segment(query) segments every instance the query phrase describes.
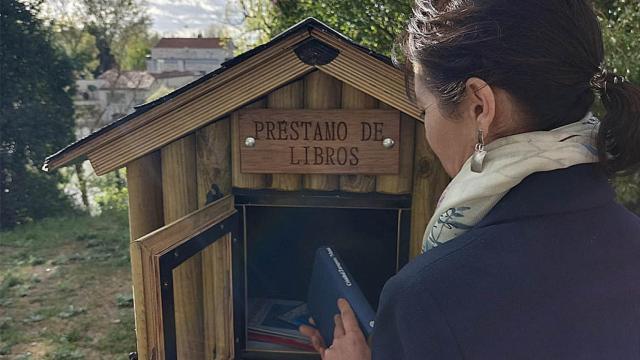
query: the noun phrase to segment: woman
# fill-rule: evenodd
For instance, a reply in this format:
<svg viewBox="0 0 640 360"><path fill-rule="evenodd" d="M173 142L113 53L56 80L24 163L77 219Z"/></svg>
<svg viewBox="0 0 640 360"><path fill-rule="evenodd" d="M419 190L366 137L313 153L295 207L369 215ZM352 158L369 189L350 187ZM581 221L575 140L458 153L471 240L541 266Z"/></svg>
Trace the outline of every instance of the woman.
<svg viewBox="0 0 640 360"><path fill-rule="evenodd" d="M302 327L324 359L640 359L640 219L616 203L605 174L636 170L640 162L640 89L603 67L603 40L589 0L417 0L402 44L416 101L425 111L425 129L428 142L453 180L440 200L426 231L423 252L386 283L381 296L370 349L346 301L339 301L341 316L336 316L335 341L326 349L317 331ZM599 95L607 114L599 121L588 112Z"/></svg>

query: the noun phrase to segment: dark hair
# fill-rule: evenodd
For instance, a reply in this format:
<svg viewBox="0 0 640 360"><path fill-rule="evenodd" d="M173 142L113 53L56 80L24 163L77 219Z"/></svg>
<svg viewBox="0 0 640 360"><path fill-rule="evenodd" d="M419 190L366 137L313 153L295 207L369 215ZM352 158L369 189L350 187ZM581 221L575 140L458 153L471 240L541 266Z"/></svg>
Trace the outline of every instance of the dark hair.
<svg viewBox="0 0 640 360"><path fill-rule="evenodd" d="M577 121L585 115L596 99L595 93L600 92L606 115L602 118L597 140L601 162L610 171L634 170L640 163L640 88L609 72L601 72L604 55L602 35L594 10L586 0L416 0L412 16L400 42L404 55L408 86L412 89L412 63L419 63L428 74L424 84L438 97L443 108L453 110L464 94L466 80L472 77L479 77L492 86L506 90L519 105L531 130L547 130ZM597 73L601 73L601 91L596 90L591 81Z"/></svg>

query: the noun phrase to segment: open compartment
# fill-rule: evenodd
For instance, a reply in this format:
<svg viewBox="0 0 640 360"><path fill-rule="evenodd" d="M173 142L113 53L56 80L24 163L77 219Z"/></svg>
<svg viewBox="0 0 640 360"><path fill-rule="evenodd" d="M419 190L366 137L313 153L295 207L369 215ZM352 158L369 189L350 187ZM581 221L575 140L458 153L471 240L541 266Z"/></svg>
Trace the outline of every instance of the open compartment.
<svg viewBox="0 0 640 360"><path fill-rule="evenodd" d="M401 196L369 195L365 197L358 194L320 193L293 194L270 191L244 191L236 191L237 206L241 209L245 229L243 262L245 295L245 312L244 323L238 326L245 340L242 356L248 358L296 358L318 357L303 346L305 340L296 338L296 330L306 302L309 283L316 249L322 246L331 246L339 253L348 269L373 308L377 308L379 296L384 284L408 260L409 216L410 198Z"/></svg>

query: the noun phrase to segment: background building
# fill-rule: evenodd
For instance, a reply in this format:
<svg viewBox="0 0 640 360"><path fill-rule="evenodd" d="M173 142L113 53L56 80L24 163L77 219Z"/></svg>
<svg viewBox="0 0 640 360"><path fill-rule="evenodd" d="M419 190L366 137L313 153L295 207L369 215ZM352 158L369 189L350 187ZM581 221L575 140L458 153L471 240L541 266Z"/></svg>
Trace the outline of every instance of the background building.
<svg viewBox="0 0 640 360"><path fill-rule="evenodd" d="M173 71L198 73L202 75L218 67L227 59L232 57L234 48L232 42L224 39L216 38L201 38L162 38L151 50L150 58L147 62L147 70L152 73L159 73Z"/></svg>
<svg viewBox="0 0 640 360"><path fill-rule="evenodd" d="M233 56L234 47L231 41L223 38L163 38L151 49L151 53L148 57L146 71L121 71L114 69L108 70L95 79L82 79L76 81L77 91L74 100L76 112L76 137L81 138L102 127L132 112L134 107L166 94L220 67L222 63Z"/></svg>

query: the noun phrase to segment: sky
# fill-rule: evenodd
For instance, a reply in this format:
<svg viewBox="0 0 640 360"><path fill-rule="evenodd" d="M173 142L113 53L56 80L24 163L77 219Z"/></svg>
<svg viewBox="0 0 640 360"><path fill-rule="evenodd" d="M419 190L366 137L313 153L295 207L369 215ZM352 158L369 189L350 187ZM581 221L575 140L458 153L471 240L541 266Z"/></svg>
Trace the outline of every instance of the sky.
<svg viewBox="0 0 640 360"><path fill-rule="evenodd" d="M153 21L153 30L164 36L181 36L188 37L195 36L199 33L204 33L211 25L218 26L225 21L225 14L226 0L146 0L148 7L148 12Z"/></svg>
<svg viewBox="0 0 640 360"><path fill-rule="evenodd" d="M237 1L233 0L137 0L146 5L147 13L153 21L152 30L166 37L194 37L207 32L212 27L229 27L223 25L229 23L235 17L238 22ZM74 13L79 5L79 0L46 0L44 11L48 16L63 17Z"/></svg>

